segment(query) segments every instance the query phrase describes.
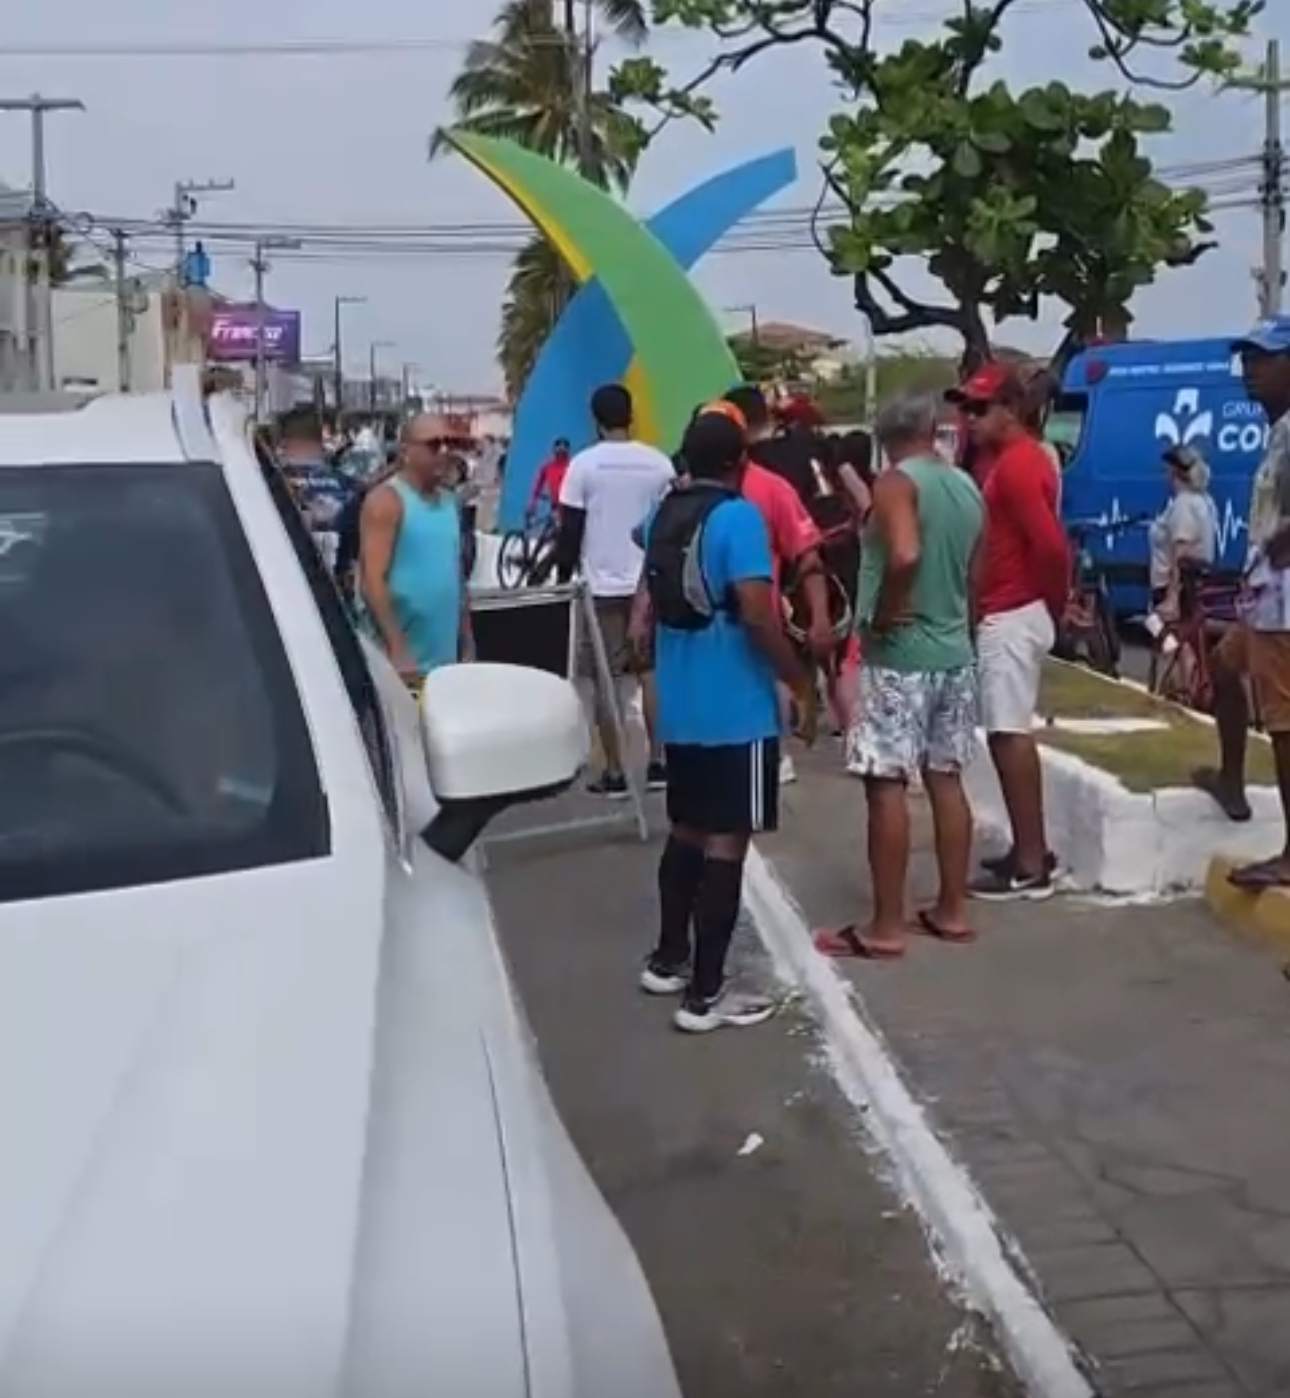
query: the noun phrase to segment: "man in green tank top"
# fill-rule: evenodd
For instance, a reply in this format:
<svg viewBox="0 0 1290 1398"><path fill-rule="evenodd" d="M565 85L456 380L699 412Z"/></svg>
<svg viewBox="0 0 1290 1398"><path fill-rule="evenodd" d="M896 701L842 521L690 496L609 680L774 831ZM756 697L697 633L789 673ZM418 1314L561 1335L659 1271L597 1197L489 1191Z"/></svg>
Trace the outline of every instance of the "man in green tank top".
<svg viewBox="0 0 1290 1398"><path fill-rule="evenodd" d="M861 643L860 694L848 740L848 768L864 778L868 810L868 850L873 892L873 915L868 924L821 935L820 949L834 955L892 959L905 953L905 880L909 851L908 781L921 772L936 827L940 890L936 905L917 914L922 931L949 941L971 939L966 910L972 821L960 773L974 753L977 706L971 580L986 518L981 494L969 475L941 458L936 448L938 405L934 399L909 396L890 403L878 415L874 434L890 465L876 480L871 514L863 537L857 612Z"/></svg>

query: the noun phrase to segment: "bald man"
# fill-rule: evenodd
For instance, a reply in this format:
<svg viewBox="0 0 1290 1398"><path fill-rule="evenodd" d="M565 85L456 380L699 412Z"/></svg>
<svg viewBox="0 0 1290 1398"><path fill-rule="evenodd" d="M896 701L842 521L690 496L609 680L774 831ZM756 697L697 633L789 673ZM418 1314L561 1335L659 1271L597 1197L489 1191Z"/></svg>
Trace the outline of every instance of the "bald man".
<svg viewBox="0 0 1290 1398"><path fill-rule="evenodd" d="M372 488L364 501L360 523L359 573L362 599L393 665L408 683L417 684L432 670L472 655L467 588L462 566L462 529L459 504L454 488L462 466L458 458L446 450L436 415L422 414L406 422L401 435L397 470L388 480Z"/></svg>

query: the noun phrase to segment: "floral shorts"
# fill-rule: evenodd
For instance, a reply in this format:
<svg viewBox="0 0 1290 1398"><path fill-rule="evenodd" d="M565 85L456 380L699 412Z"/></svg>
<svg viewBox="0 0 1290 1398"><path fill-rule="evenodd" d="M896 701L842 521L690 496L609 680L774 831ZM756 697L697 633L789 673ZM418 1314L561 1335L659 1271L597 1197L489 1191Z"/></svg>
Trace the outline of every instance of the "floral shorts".
<svg viewBox="0 0 1290 1398"><path fill-rule="evenodd" d="M855 720L847 736L847 768L856 775L890 779L907 779L925 767L933 771L950 772L962 770L974 755L978 712L978 683L974 665L939 672L902 672L862 663Z"/></svg>

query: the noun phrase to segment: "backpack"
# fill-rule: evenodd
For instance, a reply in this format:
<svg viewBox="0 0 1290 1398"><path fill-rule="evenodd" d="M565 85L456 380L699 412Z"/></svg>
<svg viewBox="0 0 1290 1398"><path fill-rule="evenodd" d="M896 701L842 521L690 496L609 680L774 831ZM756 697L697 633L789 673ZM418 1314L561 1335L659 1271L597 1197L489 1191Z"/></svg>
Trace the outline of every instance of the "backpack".
<svg viewBox="0 0 1290 1398"><path fill-rule="evenodd" d="M713 599L702 570L701 554L705 527L709 516L722 504L739 497L725 486L700 481L673 488L662 500L650 527L644 561L644 577L657 623L681 631L699 631L710 625L718 609L729 606L727 599Z"/></svg>

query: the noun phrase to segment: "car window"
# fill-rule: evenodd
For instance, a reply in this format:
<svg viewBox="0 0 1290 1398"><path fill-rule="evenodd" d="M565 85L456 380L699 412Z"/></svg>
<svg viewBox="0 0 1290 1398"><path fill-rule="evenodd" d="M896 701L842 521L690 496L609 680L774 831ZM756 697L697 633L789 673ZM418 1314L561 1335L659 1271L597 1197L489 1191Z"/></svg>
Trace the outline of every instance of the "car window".
<svg viewBox="0 0 1290 1398"><path fill-rule="evenodd" d="M256 446L262 474L317 605L355 716L380 798L392 830L401 835L402 829L399 780L380 699L361 647L331 575L297 506L294 502L285 478L261 443Z"/></svg>
<svg viewBox="0 0 1290 1398"><path fill-rule="evenodd" d="M260 579L217 465L0 467L0 901L118 888L309 859L329 853L327 806L295 685Z"/></svg>

